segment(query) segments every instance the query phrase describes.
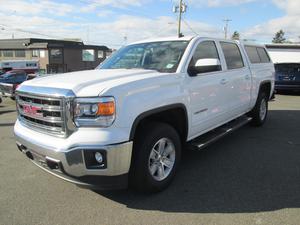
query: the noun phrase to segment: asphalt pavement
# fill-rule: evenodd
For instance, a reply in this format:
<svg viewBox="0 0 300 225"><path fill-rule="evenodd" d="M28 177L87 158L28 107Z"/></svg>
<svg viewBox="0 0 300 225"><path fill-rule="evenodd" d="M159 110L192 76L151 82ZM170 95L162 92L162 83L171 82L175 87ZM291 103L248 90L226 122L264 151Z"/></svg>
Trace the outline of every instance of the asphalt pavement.
<svg viewBox="0 0 300 225"><path fill-rule="evenodd" d="M150 195L139 194L129 190L98 192L79 188L48 174L35 166L22 154L16 149L13 133L13 125L16 118L15 103L9 99L5 99L0 105L0 225L31 225L80 224L84 225L93 224L162 224L241 225L248 224L263 225L267 224L278 225L300 225L300 95L277 95L275 101L270 102L269 117L264 127L256 128L247 125L228 136L220 140L202 151L185 151L180 169L174 181L168 189L161 193Z"/></svg>

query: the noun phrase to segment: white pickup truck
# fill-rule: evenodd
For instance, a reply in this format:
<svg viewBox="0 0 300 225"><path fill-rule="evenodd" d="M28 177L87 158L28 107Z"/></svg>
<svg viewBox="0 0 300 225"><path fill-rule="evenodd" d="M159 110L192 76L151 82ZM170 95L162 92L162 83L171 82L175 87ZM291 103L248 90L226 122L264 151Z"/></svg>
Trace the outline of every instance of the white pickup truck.
<svg viewBox="0 0 300 225"><path fill-rule="evenodd" d="M14 131L18 148L40 168L58 177L84 187L106 189L126 188L128 184L136 190L150 192L160 191L167 187L173 179L179 164L182 152L189 146L199 149L248 122L256 126L262 125L267 118L268 102L274 90L274 67L264 46L243 44L235 41L196 37L184 37L180 38L164 38L134 43L120 49L95 70L75 72L39 78L23 83L17 90L17 104L18 118L14 127Z"/></svg>

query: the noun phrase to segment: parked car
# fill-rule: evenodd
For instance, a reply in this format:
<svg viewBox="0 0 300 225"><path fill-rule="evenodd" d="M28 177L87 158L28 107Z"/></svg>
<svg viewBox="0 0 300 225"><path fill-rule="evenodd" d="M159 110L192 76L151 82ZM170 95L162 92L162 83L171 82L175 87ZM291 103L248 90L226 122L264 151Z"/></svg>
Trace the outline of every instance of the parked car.
<svg viewBox="0 0 300 225"><path fill-rule="evenodd" d="M268 111L268 102L274 89L274 67L264 46L242 44L236 41L197 37L184 37L151 40L134 43L119 50L95 70L75 72L40 78L25 82L17 90L17 104L18 118L14 127L14 131L18 148L39 167L48 172L65 180L84 187L107 189L124 188L128 185L140 191L153 192L160 191L167 187L175 176L185 146L197 149L201 149L216 140L249 122L255 126L261 126L266 122Z"/></svg>
<svg viewBox="0 0 300 225"><path fill-rule="evenodd" d="M275 90L278 91L300 91L300 63L281 63L279 64L275 64L275 69L276 73L275 80Z"/></svg>
<svg viewBox="0 0 300 225"><path fill-rule="evenodd" d="M16 88L23 82L27 80L27 75L24 71L20 70L12 70L8 72L7 72L0 76L0 95L3 97L10 97L13 99L14 99L15 93Z"/></svg>

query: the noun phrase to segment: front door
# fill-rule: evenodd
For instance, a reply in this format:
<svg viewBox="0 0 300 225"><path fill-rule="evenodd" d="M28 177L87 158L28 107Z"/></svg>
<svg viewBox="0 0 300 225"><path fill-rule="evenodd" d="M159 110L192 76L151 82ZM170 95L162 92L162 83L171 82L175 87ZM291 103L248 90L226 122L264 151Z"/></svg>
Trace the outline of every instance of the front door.
<svg viewBox="0 0 300 225"><path fill-rule="evenodd" d="M227 94L227 86L224 82L226 78L226 74L223 73L221 65L219 68L214 71L199 73L196 75L188 77L187 88L188 92L189 90L190 102L190 110L192 119L190 123L190 136L195 137L218 125L224 118L225 113L226 115L228 105L227 104L228 97ZM207 40L199 43L193 54L193 56L190 62L189 67L194 66L199 59L209 59L220 60L219 53L217 49L215 41Z"/></svg>

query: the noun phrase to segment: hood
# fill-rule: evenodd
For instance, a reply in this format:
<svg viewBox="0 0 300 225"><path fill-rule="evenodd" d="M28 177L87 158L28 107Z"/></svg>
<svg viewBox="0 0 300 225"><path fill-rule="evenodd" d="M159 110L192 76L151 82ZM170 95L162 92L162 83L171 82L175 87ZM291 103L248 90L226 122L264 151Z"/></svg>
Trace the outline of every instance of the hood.
<svg viewBox="0 0 300 225"><path fill-rule="evenodd" d="M138 80L145 79L152 77L156 77L164 74L154 71L150 70L136 69L108 69L110 70L102 69L98 69L94 70L82 71L62 74L58 74L49 76L41 77L28 81L24 82L22 86L42 87L67 89L72 90L76 96L88 97L86 96L97 96L103 91L111 87Z"/></svg>

